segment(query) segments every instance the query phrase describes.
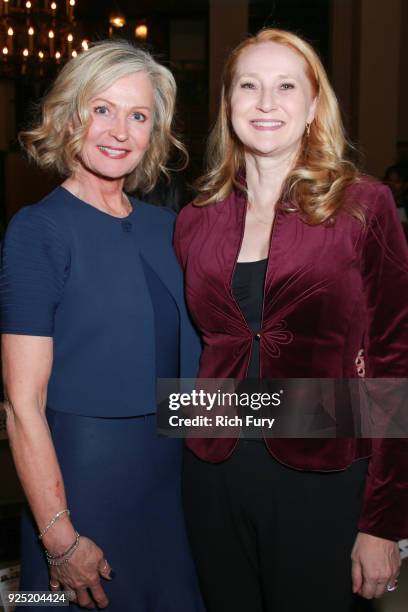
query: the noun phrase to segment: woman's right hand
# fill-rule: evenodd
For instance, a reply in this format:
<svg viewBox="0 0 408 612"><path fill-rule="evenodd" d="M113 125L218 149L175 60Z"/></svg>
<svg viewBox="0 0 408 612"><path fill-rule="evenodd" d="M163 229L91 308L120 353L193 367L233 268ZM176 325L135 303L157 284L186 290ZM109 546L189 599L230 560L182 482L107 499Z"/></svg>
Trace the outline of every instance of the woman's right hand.
<svg viewBox="0 0 408 612"><path fill-rule="evenodd" d="M100 608L104 608L108 606L109 602L100 581L101 576L107 580L111 579L110 575L111 569L103 554L102 550L91 540L87 537L81 536L79 541L79 545L67 563L59 566L50 566L50 585L52 591L69 590L75 592L75 597L70 596L70 600L75 602L82 607L90 609L95 607L95 603Z"/></svg>
<svg viewBox="0 0 408 612"><path fill-rule="evenodd" d="M6 403L7 429L16 468L39 530L42 534L42 542L51 555L60 555L67 551L76 539L75 531L67 512L51 525L49 521L64 509L68 509L63 479L46 416L46 403L48 383L53 366L53 337L2 334L2 362ZM101 549L87 537L81 537L78 546L67 563L60 566L50 566L52 590L66 589L74 592L76 603L90 609L96 605L102 608L108 606L108 599L100 583L100 577L110 578L110 568Z"/></svg>

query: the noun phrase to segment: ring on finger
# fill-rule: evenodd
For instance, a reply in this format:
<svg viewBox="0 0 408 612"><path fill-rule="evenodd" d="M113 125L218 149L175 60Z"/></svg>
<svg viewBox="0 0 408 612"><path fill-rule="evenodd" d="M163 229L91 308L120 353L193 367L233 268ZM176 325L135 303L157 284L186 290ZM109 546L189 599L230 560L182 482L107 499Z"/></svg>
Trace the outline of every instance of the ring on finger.
<svg viewBox="0 0 408 612"><path fill-rule="evenodd" d="M74 601L76 598L76 594L74 590L70 589L65 589L64 593L69 601Z"/></svg>
<svg viewBox="0 0 408 612"><path fill-rule="evenodd" d="M54 584L51 580L50 583L50 588L54 589L58 589L60 585L58 584L60 583Z"/></svg>
<svg viewBox="0 0 408 612"><path fill-rule="evenodd" d="M398 582L396 581L392 584L388 583L386 587L386 588L388 592L392 592L396 590L398 587Z"/></svg>

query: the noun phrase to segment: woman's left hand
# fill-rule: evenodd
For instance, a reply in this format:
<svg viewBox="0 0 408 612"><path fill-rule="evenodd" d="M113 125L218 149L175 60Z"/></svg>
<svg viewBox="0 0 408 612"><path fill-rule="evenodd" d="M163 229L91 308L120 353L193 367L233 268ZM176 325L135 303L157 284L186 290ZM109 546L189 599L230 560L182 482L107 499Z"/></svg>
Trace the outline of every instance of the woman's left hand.
<svg viewBox="0 0 408 612"><path fill-rule="evenodd" d="M397 580L401 565L401 561L398 544L396 542L360 532L357 536L351 555L352 561L352 574L353 592L358 594L368 599L377 598L381 597L388 587L394 587Z"/></svg>

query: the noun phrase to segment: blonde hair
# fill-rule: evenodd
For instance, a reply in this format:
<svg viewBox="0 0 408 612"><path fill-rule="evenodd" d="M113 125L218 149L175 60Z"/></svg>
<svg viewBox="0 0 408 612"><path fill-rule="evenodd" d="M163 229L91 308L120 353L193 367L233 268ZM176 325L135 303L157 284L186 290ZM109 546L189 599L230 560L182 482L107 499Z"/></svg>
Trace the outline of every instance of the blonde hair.
<svg viewBox="0 0 408 612"><path fill-rule="evenodd" d="M155 61L149 53L125 41L110 40L99 42L69 61L62 70L41 103L41 120L31 129L20 133L19 140L29 157L36 161L40 167L57 170L61 175L70 175L76 168L91 119L88 107L90 99L110 86L120 78L139 72L145 72L151 80L154 93L154 116L150 144L142 160L132 173L126 177L125 188L130 191L138 188L144 191L149 191L153 188L160 173L168 174L166 163L172 146L176 147L187 160L187 153L183 145L172 132L172 125L176 95L176 86L174 78L169 70ZM78 118L78 127L73 127L73 118Z"/></svg>
<svg viewBox="0 0 408 612"><path fill-rule="evenodd" d="M247 49L261 43L272 42L288 47L304 59L306 75L311 85L313 96L317 98L315 118L311 124L309 135L304 134L301 148L295 163L284 183L281 199L287 200L300 211L305 221L311 224L319 224L333 217L338 209L343 205L345 189L352 183L358 181L358 171L354 164L344 158L347 143L336 97L330 85L324 68L317 54L309 44L293 33L277 29L264 29L244 41L233 50L226 63L223 75L220 107L216 123L209 137L207 152L207 173L195 182L199 194L196 200L196 205L204 205L225 199L234 188L245 189L239 176L245 169L244 148L235 135L231 124L230 103L237 62L243 52ZM351 205L351 213L363 221L361 213Z"/></svg>

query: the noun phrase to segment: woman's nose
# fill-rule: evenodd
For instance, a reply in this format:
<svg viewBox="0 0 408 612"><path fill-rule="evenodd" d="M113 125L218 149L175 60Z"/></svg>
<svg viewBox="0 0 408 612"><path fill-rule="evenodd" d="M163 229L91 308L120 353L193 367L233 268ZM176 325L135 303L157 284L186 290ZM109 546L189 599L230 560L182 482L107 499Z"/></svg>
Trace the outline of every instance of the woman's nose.
<svg viewBox="0 0 408 612"><path fill-rule="evenodd" d="M263 112L269 112L277 108L276 98L273 91L263 90L258 100L257 108Z"/></svg>
<svg viewBox="0 0 408 612"><path fill-rule="evenodd" d="M128 127L127 118L124 116L117 116L111 126L110 134L119 141L123 141L127 140L128 136Z"/></svg>

